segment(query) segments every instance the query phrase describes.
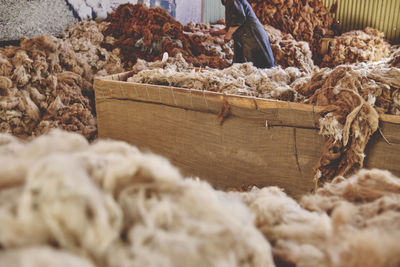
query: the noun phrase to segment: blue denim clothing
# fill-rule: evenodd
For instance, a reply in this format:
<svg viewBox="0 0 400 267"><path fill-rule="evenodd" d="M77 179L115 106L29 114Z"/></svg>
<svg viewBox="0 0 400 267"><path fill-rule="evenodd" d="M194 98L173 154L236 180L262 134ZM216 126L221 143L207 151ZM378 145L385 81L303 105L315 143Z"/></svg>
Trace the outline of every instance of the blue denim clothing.
<svg viewBox="0 0 400 267"><path fill-rule="evenodd" d="M252 8L246 0L226 0L225 9L226 28L238 26L239 27L235 32L233 36L234 44L234 54L235 52L234 61L236 63L251 62L258 68L270 68L275 66L273 53L270 44L268 35L263 26L259 21Z"/></svg>

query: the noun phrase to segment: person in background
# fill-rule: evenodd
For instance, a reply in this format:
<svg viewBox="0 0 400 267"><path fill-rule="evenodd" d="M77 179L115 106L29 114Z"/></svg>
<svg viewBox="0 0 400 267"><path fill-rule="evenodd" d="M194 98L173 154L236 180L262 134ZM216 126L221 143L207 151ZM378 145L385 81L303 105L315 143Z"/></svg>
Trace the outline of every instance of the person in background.
<svg viewBox="0 0 400 267"><path fill-rule="evenodd" d="M176 16L176 1L174 0L151 0L150 3L150 7L160 6L160 7L165 9L171 16L175 18Z"/></svg>
<svg viewBox="0 0 400 267"><path fill-rule="evenodd" d="M257 68L270 68L275 66L273 53L271 49L269 38L263 26L258 19L249 3L245 0L220 0L225 7L225 16L226 28L219 31L210 32L211 35L218 35L225 34L224 38L226 42L231 40L233 37L234 43L234 57L233 62L236 63L252 62Z"/></svg>

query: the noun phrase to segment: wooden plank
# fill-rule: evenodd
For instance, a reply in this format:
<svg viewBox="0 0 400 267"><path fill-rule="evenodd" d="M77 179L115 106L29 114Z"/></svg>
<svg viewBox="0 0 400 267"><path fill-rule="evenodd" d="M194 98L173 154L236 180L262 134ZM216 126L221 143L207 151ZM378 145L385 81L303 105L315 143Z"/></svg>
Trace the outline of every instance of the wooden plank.
<svg viewBox="0 0 400 267"><path fill-rule="evenodd" d="M167 157L187 175L200 177L207 180L218 188L240 187L244 185L268 186L275 185L282 187L291 195L298 196L312 189L311 169L315 163L313 157L318 157L320 152L308 144L315 142L315 137L320 138L315 130L278 126L269 128L265 127L265 120L234 117L229 118L221 127L214 114L188 110L164 105L126 100L113 100L105 101L98 105L99 137L110 137L128 142L143 149L147 149ZM296 143L306 154L296 156ZM311 159L308 152L310 148L315 154ZM301 172L295 167L298 161L301 165Z"/></svg>
<svg viewBox="0 0 400 267"><path fill-rule="evenodd" d="M319 117L318 113L322 108L299 103L294 103L231 95L224 96L220 93L169 87L163 86L122 82L111 80L103 80L95 79L96 97L96 101L102 101L105 99L129 99L162 104L179 107L187 109L213 113L217 114L220 112L224 99L231 105L231 114L235 116L250 118L264 118L268 121L269 125L286 125L310 128L316 128ZM115 74L114 77L119 78ZM255 110L259 112L252 112Z"/></svg>
<svg viewBox="0 0 400 267"><path fill-rule="evenodd" d="M96 79L95 84L96 102L99 136L126 141L143 149L149 149L170 159L173 164L179 167L186 176L197 176L208 181L216 187L222 189L242 187L244 185L269 186L274 185L284 188L289 195L298 197L312 189L312 170L321 155L324 138L318 134L317 124L319 107L309 105L229 95L225 96L219 93L184 89L153 85L136 84L112 80L113 79L126 79L127 73L101 79ZM396 175L400 176L399 154L400 144L398 116L384 116L380 124L380 131L374 134L366 149L365 167L390 170ZM216 118L224 101L228 101L231 107L231 114L221 126Z"/></svg>

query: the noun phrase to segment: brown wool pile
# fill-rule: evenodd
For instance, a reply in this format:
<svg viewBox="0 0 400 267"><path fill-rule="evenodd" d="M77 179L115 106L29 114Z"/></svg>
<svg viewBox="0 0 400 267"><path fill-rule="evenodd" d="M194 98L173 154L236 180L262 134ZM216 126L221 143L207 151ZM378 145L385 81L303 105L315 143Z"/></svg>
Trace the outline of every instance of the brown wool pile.
<svg viewBox="0 0 400 267"><path fill-rule="evenodd" d="M110 74L122 72L121 64L119 58L100 47L103 37L100 30L103 25L92 22L86 22L70 26L66 33L66 39L60 39L47 35L38 36L31 39L22 38L19 46L11 46L0 49L0 132L7 132L22 137L36 136L47 132L52 128L59 128L80 133L90 140L97 136L97 127L95 117L93 83L94 74Z"/></svg>
<svg viewBox="0 0 400 267"><path fill-rule="evenodd" d="M7 134L0 134L0 160L4 165L0 170L0 266L27 267L67 266L71 267L172 266L205 266L220 267L243 266L250 267L297 266L318 267L338 266L395 267L400 265L400 179L385 170L363 170L348 179L337 177L312 194L303 196L299 201L292 199L277 187L255 188L248 192L227 192L217 191L204 181L183 177L175 167L162 157L142 152L127 143L108 140L99 140L91 144L81 135L54 130L49 133L33 139L28 142Z"/></svg>
<svg viewBox="0 0 400 267"><path fill-rule="evenodd" d="M285 69L278 67L263 70L253 67L251 63L237 64L223 70L204 69L200 71L194 71L193 67L186 63L182 57L175 59L170 57L167 62L146 63L142 61L134 67L138 71L128 82L146 83L210 91L288 101L301 102L324 107L319 121L320 133L327 137L321 157L315 167L314 183L317 187L339 175L346 175L362 167L365 156L364 150L372 134L378 129L379 119L379 114L400 114L400 69L391 66L388 60L377 63L366 63L351 65L341 65L333 69L327 68L316 68L310 73L291 67Z"/></svg>
<svg viewBox="0 0 400 267"><path fill-rule="evenodd" d="M388 172L374 169L376 170L363 170L348 179L339 176L313 194L302 197L298 203L276 187L256 189L246 193L230 193L241 197L256 216L255 224L272 245L272 252L277 266L326 266L355 267L359 266L372 267L394 267L400 265L400 249L397 244L400 237L400 179Z"/></svg>
<svg viewBox="0 0 400 267"><path fill-rule="evenodd" d="M323 57L321 65L323 67L334 67L343 64L349 64L363 62L369 62L378 61L389 56L390 45L384 38L384 34L375 29L367 27L364 31L358 30L345 33L340 36L334 38L331 42L329 52Z"/></svg>
<svg viewBox="0 0 400 267"><path fill-rule="evenodd" d="M163 9L159 7L149 8L140 3L135 5L129 4L120 5L116 10L107 17L107 21L111 23L103 32L106 37L111 37L115 39L105 43L104 46L110 50L117 48L120 50L122 61L129 67L133 66L139 58L149 61L153 61L161 58L166 51L170 56L174 56L179 53L183 54L185 60L197 66L208 66L221 69L227 67L229 63L224 59L219 57L218 53L208 49L198 41L198 36L191 34L185 34L183 25L178 22Z"/></svg>
<svg viewBox="0 0 400 267"><path fill-rule="evenodd" d="M289 33L298 41L305 41L309 43L316 64L319 64L320 59L319 54L321 37L333 37L336 33L334 20L329 14L329 10L326 8L321 0L248 0L257 16L262 24L271 26L280 30L284 33Z"/></svg>
<svg viewBox="0 0 400 267"><path fill-rule="evenodd" d="M315 184L329 180L338 175L344 175L351 171L362 167L365 155L364 150L372 134L378 129L379 113L399 114L400 69L383 63L379 64L362 64L355 65L341 65L333 69L324 68L314 72L311 76L297 80L292 85L294 90L298 93L299 101L325 107L321 113L322 117L319 122L320 133L327 137L322 156L315 168Z"/></svg>
<svg viewBox="0 0 400 267"><path fill-rule="evenodd" d="M311 73L314 67L314 63L312 59L312 53L308 43L303 41L297 41L293 38L291 34L286 34L275 28L271 26L265 25L264 27L268 34L270 39L271 46L275 60L275 64L280 66L283 68L291 67L295 67L306 73Z"/></svg>

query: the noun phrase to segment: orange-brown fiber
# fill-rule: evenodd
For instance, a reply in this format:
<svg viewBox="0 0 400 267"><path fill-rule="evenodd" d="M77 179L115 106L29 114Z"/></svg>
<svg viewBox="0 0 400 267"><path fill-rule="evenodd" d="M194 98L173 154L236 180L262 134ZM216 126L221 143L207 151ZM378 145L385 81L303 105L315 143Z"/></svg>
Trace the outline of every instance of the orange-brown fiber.
<svg viewBox="0 0 400 267"><path fill-rule="evenodd" d="M109 36L115 38L115 42L103 44L109 50L119 48L124 65L130 67L134 65L138 58L148 61L154 61L162 58L164 52L168 52L169 56L174 56L180 52L184 57L186 61L197 66L207 66L215 68L224 68L228 66L227 62L219 57L214 51L208 50L192 35L185 34L183 25L170 16L167 11L159 7L149 8L140 3L135 5L129 4L120 5L113 13L109 14L107 21L111 23L108 28L104 31L105 36Z"/></svg>
<svg viewBox="0 0 400 267"><path fill-rule="evenodd" d="M263 25L269 25L280 30L285 33L290 33L298 41L304 41L308 42L313 53L313 59L317 65L321 60L319 54L321 37L331 37L335 36L336 30L336 24L334 20L329 14L330 11L324 5L321 0L248 0L251 4L257 16Z"/></svg>

